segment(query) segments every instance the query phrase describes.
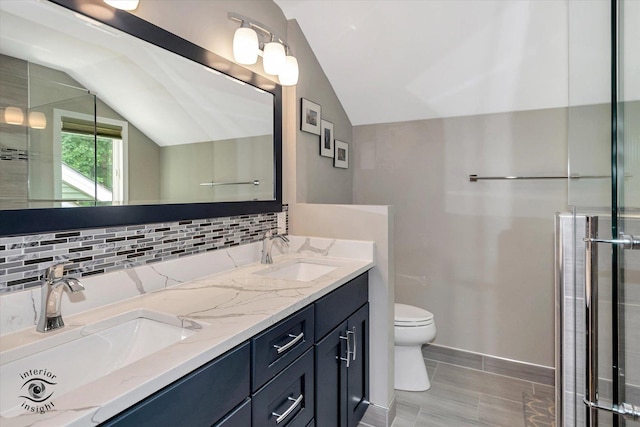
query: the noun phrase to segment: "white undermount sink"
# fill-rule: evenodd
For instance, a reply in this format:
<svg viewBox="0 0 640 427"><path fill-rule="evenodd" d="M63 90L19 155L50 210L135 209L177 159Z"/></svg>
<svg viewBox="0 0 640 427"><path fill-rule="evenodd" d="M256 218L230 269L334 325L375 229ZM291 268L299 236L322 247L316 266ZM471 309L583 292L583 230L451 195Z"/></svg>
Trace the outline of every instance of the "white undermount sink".
<svg viewBox="0 0 640 427"><path fill-rule="evenodd" d="M337 269L338 266L303 260L295 260L297 261L284 263L280 265L277 264L271 267L255 272L256 274L271 278L299 281L306 282L312 281L320 277Z"/></svg>
<svg viewBox="0 0 640 427"><path fill-rule="evenodd" d="M182 340L196 333L193 322L189 323L190 329L185 328L177 317L162 313L139 309L82 327L68 326L48 337L44 333L42 339L30 344L0 353L0 416L9 418L25 413L25 405L33 407L41 407L67 393Z"/></svg>

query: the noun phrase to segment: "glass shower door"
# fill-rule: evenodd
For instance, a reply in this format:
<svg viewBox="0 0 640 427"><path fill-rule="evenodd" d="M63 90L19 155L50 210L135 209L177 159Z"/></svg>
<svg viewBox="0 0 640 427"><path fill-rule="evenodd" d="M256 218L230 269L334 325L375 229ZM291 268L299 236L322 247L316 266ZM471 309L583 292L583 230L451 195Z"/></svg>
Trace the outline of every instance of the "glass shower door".
<svg viewBox="0 0 640 427"><path fill-rule="evenodd" d="M640 35L638 27L640 20L640 2L633 0L606 1L569 2L569 39L570 61L568 128L570 173L573 178L569 180L569 204L574 207L574 219L578 225L584 217L586 239L583 265L577 262L573 265L575 277L584 275L585 287L575 291L575 393L573 401L562 409L568 413L573 408L574 416L570 423L563 415L561 426L640 426ZM583 239L577 239L576 252L580 252Z"/></svg>

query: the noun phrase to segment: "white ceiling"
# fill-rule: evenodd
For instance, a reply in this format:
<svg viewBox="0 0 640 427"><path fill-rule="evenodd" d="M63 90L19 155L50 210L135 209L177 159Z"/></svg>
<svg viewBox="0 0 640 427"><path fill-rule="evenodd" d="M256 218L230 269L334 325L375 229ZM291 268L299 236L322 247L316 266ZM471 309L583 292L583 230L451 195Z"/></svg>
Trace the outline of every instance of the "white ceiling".
<svg viewBox="0 0 640 427"><path fill-rule="evenodd" d="M558 0L391 0L275 0L287 18L296 19L353 124L358 125L566 106L568 101L567 2Z"/></svg>

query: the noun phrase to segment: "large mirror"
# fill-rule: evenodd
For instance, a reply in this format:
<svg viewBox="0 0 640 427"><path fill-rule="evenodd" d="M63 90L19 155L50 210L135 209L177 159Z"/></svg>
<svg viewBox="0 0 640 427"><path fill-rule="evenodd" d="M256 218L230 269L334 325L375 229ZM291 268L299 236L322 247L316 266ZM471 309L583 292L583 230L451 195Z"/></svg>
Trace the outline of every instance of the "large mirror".
<svg viewBox="0 0 640 427"><path fill-rule="evenodd" d="M113 10L99 1L56 0L52 1L25 0L0 2L0 211L0 235L15 234L263 212L278 210L281 203L281 91L278 85L125 12Z"/></svg>

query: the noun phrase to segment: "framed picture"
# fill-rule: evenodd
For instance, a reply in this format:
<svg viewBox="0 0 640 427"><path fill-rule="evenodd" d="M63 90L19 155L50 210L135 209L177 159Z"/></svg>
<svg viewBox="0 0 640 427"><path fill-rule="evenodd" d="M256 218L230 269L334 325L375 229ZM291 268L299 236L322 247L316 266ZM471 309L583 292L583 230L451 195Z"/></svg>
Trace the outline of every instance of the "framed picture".
<svg viewBox="0 0 640 427"><path fill-rule="evenodd" d="M303 98L301 98L301 130L307 132L319 135L321 134L321 106L313 102Z"/></svg>
<svg viewBox="0 0 640 427"><path fill-rule="evenodd" d="M320 148L320 155L323 156L333 158L334 156L334 124L325 120L321 120Z"/></svg>
<svg viewBox="0 0 640 427"><path fill-rule="evenodd" d="M339 168L343 168L347 169L349 164L349 147L347 143L339 140L335 140L334 166L334 167Z"/></svg>

